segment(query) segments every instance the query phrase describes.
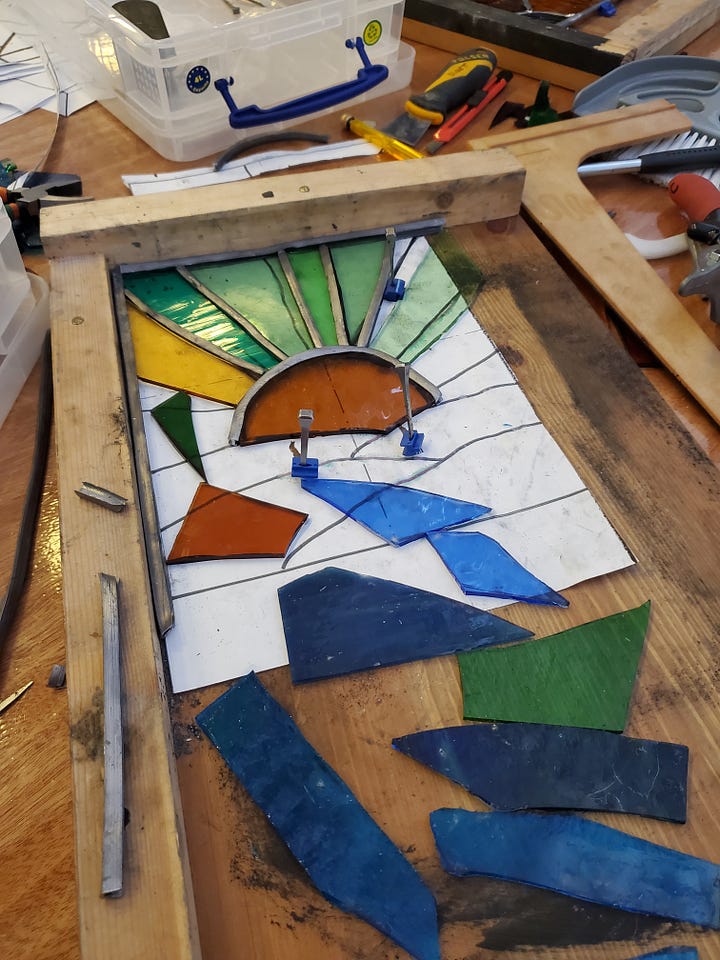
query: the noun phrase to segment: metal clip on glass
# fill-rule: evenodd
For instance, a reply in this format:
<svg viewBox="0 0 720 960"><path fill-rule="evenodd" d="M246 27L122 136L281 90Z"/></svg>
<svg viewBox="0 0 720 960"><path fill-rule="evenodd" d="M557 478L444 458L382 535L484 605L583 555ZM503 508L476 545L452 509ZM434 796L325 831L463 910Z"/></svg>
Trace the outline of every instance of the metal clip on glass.
<svg viewBox="0 0 720 960"><path fill-rule="evenodd" d="M215 87L222 95L230 111L229 122L231 127L238 129L279 122L319 111L356 97L377 85L387 78L389 71L385 65L371 63L367 55L362 39L358 37L344 41L347 48L356 48L363 63L355 79L338 84L266 109L253 105L238 109L229 90L234 81L232 77L227 79L221 78L215 81Z"/></svg>

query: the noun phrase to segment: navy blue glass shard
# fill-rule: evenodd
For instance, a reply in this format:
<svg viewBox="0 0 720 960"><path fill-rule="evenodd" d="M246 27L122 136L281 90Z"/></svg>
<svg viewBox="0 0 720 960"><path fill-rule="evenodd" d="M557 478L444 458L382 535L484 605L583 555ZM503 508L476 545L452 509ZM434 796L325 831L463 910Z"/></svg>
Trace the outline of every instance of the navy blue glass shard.
<svg viewBox="0 0 720 960"><path fill-rule="evenodd" d="M686 819L688 748L684 745L632 738L604 731L542 724L516 723L466 725L426 731L394 739L393 747L460 784L494 808L505 811L532 809L600 810L627 813L684 823Z"/></svg>
<svg viewBox="0 0 720 960"><path fill-rule="evenodd" d="M302 488L326 501L388 542L397 546L419 539L432 531L471 521L489 512L488 507L410 488L383 483L328 479L302 480Z"/></svg>
<svg viewBox="0 0 720 960"><path fill-rule="evenodd" d="M486 876L523 883L552 890L576 898L628 911L688 922L707 927L720 928L720 865L642 840L605 826L576 816L517 813L477 813L456 809L442 809L431 812L430 821L443 866L449 873L460 876Z"/></svg>
<svg viewBox="0 0 720 960"><path fill-rule="evenodd" d="M267 692L252 673L242 678L197 716L197 721L254 800L258 804L312 880L329 901L369 922L419 960L440 960L435 900L417 873L354 797L349 788L306 740L292 719Z"/></svg>
<svg viewBox="0 0 720 960"><path fill-rule="evenodd" d="M640 955L630 960L699 960L698 952L696 948L689 946L672 946L652 952Z"/></svg>
<svg viewBox="0 0 720 960"><path fill-rule="evenodd" d="M477 595L564 607L570 605L566 599L532 574L516 560L496 541L481 533L440 532L430 534L428 538L466 595Z"/></svg>
<svg viewBox="0 0 720 960"><path fill-rule="evenodd" d="M433 593L394 582L331 567L300 578L280 588L278 592L292 677L295 683L341 675L364 669L390 665L520 640L533 636L530 632L484 611Z"/></svg>

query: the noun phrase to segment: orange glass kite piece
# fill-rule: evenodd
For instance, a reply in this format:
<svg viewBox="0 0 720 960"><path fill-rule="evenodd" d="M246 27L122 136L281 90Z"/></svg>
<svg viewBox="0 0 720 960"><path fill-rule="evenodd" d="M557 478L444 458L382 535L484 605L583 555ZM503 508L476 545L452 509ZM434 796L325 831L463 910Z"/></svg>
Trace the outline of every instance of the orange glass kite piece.
<svg viewBox="0 0 720 960"><path fill-rule="evenodd" d="M267 502L258 500L202 482L198 488L168 557L168 563L179 563L204 560L271 557L282 558L300 528L307 518L307 514Z"/></svg>

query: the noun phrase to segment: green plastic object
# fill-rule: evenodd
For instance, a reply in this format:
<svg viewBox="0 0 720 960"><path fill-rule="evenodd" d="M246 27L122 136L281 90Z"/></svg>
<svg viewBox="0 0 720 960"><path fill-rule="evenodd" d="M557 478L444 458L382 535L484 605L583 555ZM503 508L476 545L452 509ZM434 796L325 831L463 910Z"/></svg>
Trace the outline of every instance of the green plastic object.
<svg viewBox="0 0 720 960"><path fill-rule="evenodd" d="M357 339L361 329L378 281L385 251L385 242L384 238L369 238L333 244L330 248L331 257L336 275L343 305L348 342L353 345L357 343Z"/></svg>
<svg viewBox="0 0 720 960"><path fill-rule="evenodd" d="M163 430L178 451L205 481L206 476L198 446L192 416L190 396L183 392L178 392L152 409L151 414L153 418Z"/></svg>
<svg viewBox="0 0 720 960"><path fill-rule="evenodd" d="M551 107L549 100L549 85L548 81L542 80L539 86L535 101L530 109L527 122L527 127L542 125L555 122L559 120L559 115L557 111Z"/></svg>
<svg viewBox="0 0 720 960"><path fill-rule="evenodd" d="M563 725L622 732L626 721L630 699L649 621L650 601L639 607L616 614L540 639L524 642L513 646L459 654L464 703L465 719L514 721Z"/></svg>
<svg viewBox="0 0 720 960"><path fill-rule="evenodd" d="M407 287L404 299L398 302L371 343L371 347L389 354L404 362L412 362L426 350L454 324L467 307L455 284L440 260L432 250L428 250Z"/></svg>
<svg viewBox="0 0 720 960"><path fill-rule="evenodd" d="M276 255L263 258L258 258L206 265L197 265L190 268L190 273L214 294L241 314L261 334L288 357L312 348L311 338Z"/></svg>
<svg viewBox="0 0 720 960"><path fill-rule="evenodd" d="M319 249L315 247L298 250L288 251L288 257L297 278L303 296L324 345L337 345L338 341L326 277Z"/></svg>
<svg viewBox="0 0 720 960"><path fill-rule="evenodd" d="M139 298L146 306L175 323L182 328L210 342L233 356L266 369L275 365L278 361L233 320L206 298L172 268L127 274L122 278L125 288Z"/></svg>

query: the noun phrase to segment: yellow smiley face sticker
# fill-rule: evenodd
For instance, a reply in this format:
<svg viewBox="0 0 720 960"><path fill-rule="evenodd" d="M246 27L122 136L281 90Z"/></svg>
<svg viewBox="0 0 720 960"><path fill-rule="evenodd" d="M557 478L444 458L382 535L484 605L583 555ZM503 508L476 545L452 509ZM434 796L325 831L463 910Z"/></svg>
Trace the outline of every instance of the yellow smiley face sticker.
<svg viewBox="0 0 720 960"><path fill-rule="evenodd" d="M372 46L378 42L382 34L382 24L377 20L371 20L364 29L362 38L365 45L368 46Z"/></svg>

